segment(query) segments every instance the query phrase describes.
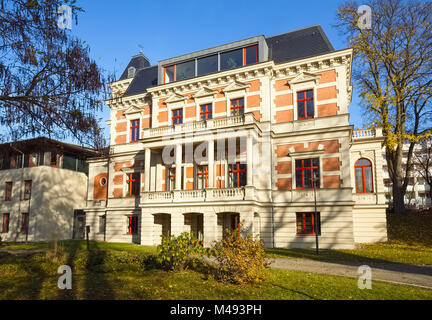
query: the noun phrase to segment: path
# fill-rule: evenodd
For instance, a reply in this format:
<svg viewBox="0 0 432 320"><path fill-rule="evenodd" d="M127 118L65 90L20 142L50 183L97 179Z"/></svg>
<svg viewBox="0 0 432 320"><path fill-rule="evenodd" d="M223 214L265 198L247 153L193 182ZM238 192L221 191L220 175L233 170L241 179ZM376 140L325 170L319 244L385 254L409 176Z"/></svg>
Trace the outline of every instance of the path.
<svg viewBox="0 0 432 320"><path fill-rule="evenodd" d="M371 267L372 275L372 281L375 280L399 284L408 285L432 289L432 266L421 266L397 263L368 263L367 265ZM277 269L301 271L358 278L362 275L358 272L358 268L364 264L359 263L345 262L328 262L303 259L273 258L271 268Z"/></svg>

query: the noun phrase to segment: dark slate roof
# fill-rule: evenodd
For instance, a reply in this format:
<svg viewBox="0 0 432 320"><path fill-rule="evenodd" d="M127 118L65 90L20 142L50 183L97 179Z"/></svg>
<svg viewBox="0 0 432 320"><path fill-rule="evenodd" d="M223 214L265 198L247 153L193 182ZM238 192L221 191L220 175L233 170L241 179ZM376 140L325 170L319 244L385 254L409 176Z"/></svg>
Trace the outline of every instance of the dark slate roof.
<svg viewBox="0 0 432 320"><path fill-rule="evenodd" d="M327 53L335 51L325 34L320 25L316 25L309 27L289 32L265 38L269 49L269 60L273 60L276 64L304 58ZM145 93L147 88L158 85L158 65L150 66L149 60L142 54L133 57L126 68L119 80L123 80L128 78L128 69L131 65L136 68L136 72L134 78L123 96L130 96Z"/></svg>
<svg viewBox="0 0 432 320"><path fill-rule="evenodd" d="M157 65L145 68L138 70L133 80L126 91L124 96L130 96L142 93L149 87L156 86L158 81L158 66Z"/></svg>
<svg viewBox="0 0 432 320"><path fill-rule="evenodd" d="M150 66L150 63L147 57L146 57L142 54L138 54L140 55L133 56L131 60L127 66L119 79L119 80L123 80L128 78L128 71L129 67L133 66L136 70L137 71L140 69L145 68Z"/></svg>
<svg viewBox="0 0 432 320"><path fill-rule="evenodd" d="M322 29L320 25L316 25L306 28L297 30L266 38L266 41L269 48L269 60L273 60L276 64L290 61L308 57L331 52L335 50L334 49Z"/></svg>

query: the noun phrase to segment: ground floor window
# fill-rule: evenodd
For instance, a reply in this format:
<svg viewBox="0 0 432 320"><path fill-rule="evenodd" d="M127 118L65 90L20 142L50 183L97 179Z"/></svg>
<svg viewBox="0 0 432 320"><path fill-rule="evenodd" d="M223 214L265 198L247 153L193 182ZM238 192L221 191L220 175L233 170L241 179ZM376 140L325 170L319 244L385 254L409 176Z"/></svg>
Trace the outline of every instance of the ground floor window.
<svg viewBox="0 0 432 320"><path fill-rule="evenodd" d="M128 216L127 219L128 225L127 230L127 234L137 234L138 230L138 216Z"/></svg>
<svg viewBox="0 0 432 320"><path fill-rule="evenodd" d="M21 217L20 232L23 233L27 233L28 225L28 213L21 213Z"/></svg>
<svg viewBox="0 0 432 320"><path fill-rule="evenodd" d="M296 227L297 225L296 232L298 234L315 234L315 225L317 226L319 236L321 233L321 227L320 214L318 211L317 216L316 222L315 220L315 216L313 212L308 212L306 213L296 213Z"/></svg>
<svg viewBox="0 0 432 320"><path fill-rule="evenodd" d="M2 233L8 233L9 229L9 213L5 213L3 214L2 223Z"/></svg>

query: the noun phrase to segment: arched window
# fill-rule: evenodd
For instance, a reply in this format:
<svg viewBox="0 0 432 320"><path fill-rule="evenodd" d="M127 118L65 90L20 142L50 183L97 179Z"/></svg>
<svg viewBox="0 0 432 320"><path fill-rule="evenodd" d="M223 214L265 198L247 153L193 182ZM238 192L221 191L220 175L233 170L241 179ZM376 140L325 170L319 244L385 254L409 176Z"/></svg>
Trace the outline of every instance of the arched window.
<svg viewBox="0 0 432 320"><path fill-rule="evenodd" d="M368 160L363 158L358 160L355 164L355 173L356 189L356 193L372 193L373 191L372 163Z"/></svg>

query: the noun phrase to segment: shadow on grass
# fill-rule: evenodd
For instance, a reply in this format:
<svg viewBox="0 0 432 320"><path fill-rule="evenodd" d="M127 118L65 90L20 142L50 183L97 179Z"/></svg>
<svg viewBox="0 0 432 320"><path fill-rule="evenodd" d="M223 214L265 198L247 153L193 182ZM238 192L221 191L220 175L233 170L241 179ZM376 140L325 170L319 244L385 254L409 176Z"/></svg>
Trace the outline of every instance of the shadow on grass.
<svg viewBox="0 0 432 320"><path fill-rule="evenodd" d="M354 266L367 265L374 268L383 270L416 274L432 276L432 266L421 266L389 261L383 259L366 257L353 254L347 252L332 250L321 249L317 256L314 249L276 249L266 249L266 252L270 254L276 254L280 256L285 256L289 258L297 258L323 262L327 262L341 265Z"/></svg>

